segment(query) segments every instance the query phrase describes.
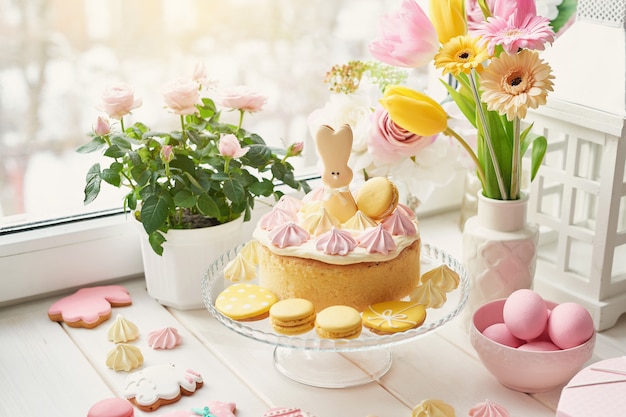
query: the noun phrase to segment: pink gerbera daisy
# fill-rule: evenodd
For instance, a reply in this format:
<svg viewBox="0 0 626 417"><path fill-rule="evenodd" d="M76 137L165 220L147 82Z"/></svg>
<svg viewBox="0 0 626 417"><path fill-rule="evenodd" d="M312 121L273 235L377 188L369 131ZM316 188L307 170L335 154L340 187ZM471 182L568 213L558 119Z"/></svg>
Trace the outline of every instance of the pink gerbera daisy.
<svg viewBox="0 0 626 417"><path fill-rule="evenodd" d="M524 16L518 16L517 10L506 19L498 16L491 16L477 28L473 33L482 37L482 42L487 44L490 54L493 54L497 45L502 46L504 50L510 54L514 54L521 49L544 50L545 43L553 43L555 35L553 30L549 23L549 19L530 13Z"/></svg>

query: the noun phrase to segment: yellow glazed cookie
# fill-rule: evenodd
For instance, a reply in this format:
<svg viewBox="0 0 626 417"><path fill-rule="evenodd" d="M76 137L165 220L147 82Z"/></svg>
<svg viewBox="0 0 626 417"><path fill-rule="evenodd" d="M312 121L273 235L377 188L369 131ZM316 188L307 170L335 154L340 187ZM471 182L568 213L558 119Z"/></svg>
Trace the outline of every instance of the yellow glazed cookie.
<svg viewBox="0 0 626 417"><path fill-rule="evenodd" d="M383 177L374 177L365 182L358 192L356 199L356 203L359 210L367 216L375 220L381 219L391 214L397 206L399 195L397 188L391 181Z"/></svg>
<svg viewBox="0 0 626 417"><path fill-rule="evenodd" d="M405 301L388 301L369 306L362 314L363 324L374 332L380 334L384 334L402 332L420 326L424 321L426 317L426 310L424 306L417 303Z"/></svg>
<svg viewBox="0 0 626 417"><path fill-rule="evenodd" d="M281 300L270 307L269 313L272 326L276 332L284 334L293 335L301 334L313 329L316 315L313 304L309 300L298 298Z"/></svg>
<svg viewBox="0 0 626 417"><path fill-rule="evenodd" d="M271 306L278 301L277 297L267 289L253 284L239 283L227 287L217 298L215 302L215 306L218 311L234 320L249 320L247 321L262 319L267 317Z"/></svg>
<svg viewBox="0 0 626 417"><path fill-rule="evenodd" d="M334 339L338 339L342 338L349 339L356 338L360 335L362 328L362 321L360 313L355 309L348 306L336 305L325 308L317 314L315 325L315 329L317 333L321 338Z"/></svg>

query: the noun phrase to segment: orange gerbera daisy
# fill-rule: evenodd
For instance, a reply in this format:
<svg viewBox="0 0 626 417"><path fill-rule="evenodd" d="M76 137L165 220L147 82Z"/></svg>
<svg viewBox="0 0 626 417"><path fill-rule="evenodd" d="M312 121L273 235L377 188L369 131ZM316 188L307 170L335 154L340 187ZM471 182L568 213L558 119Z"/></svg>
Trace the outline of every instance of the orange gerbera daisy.
<svg viewBox="0 0 626 417"><path fill-rule="evenodd" d="M472 69L476 69L478 72L482 71L482 62L490 58L486 45L479 44L479 38L474 38L468 35L453 37L446 43L434 57L436 69L443 68L443 75L450 73L457 77L461 73L469 74Z"/></svg>
<svg viewBox="0 0 626 417"><path fill-rule="evenodd" d="M539 58L538 53L528 50L522 50L520 53L510 55L503 52L498 58L494 58L481 75L481 81L482 101L486 104L488 109L495 111L502 115L506 114L508 120L512 121L516 117L522 119L526 116L527 108L535 108L546 103L547 91L553 91L553 76L549 65Z"/></svg>

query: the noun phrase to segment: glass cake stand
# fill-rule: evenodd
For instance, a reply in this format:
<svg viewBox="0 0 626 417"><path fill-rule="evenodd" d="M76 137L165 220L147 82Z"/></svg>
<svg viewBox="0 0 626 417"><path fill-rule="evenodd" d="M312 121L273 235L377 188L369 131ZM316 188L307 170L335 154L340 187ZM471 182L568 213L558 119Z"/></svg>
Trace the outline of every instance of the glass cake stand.
<svg viewBox="0 0 626 417"><path fill-rule="evenodd" d="M318 337L314 330L298 336L287 336L274 332L268 319L243 322L235 321L224 315L215 308L215 300L225 287L233 283L224 279L223 270L227 263L234 258L243 245L226 252L212 264L202 278L202 292L205 305L212 315L222 324L228 328L248 338L274 346L274 364L278 371L293 380L311 386L330 388L341 388L360 385L376 380L382 376L391 368L392 358L390 347L416 339L433 331L449 322L461 312L467 301L470 288L469 279L465 270L459 262L444 251L426 243L421 244L421 274L442 264L446 265L459 274L460 280L458 288L448 293L446 303L439 309L427 308L426 320L420 327L403 332L386 335L378 335L364 328L360 336L355 339L325 339ZM249 283L258 283L255 279Z"/></svg>

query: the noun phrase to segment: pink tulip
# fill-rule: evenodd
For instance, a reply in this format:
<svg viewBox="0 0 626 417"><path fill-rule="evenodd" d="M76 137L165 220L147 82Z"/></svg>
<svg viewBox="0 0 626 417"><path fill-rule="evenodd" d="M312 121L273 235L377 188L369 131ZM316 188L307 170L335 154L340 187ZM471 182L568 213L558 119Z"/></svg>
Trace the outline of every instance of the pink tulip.
<svg viewBox="0 0 626 417"><path fill-rule="evenodd" d="M383 16L380 21L379 34L369 45L369 50L373 57L389 65L413 68L420 67L429 63L439 49L438 35L427 15L414 0L404 0L399 11Z"/></svg>
<svg viewBox="0 0 626 417"><path fill-rule="evenodd" d="M535 0L523 0L503 1L493 1L492 15L500 17L507 19L517 10L517 15L523 17L532 14L533 16L537 16Z"/></svg>
<svg viewBox="0 0 626 417"><path fill-rule="evenodd" d="M256 112L260 111L267 102L267 98L251 90L244 86L236 86L222 91L218 100L218 103L227 108L241 110L241 111Z"/></svg>
<svg viewBox="0 0 626 417"><path fill-rule="evenodd" d="M234 134L228 134L221 137L218 146L219 151L222 156L235 158L239 158L243 156L248 152L250 148L242 148L238 140Z"/></svg>
<svg viewBox="0 0 626 417"><path fill-rule="evenodd" d="M198 112L196 105L200 103L199 86L197 82L193 80L184 78L179 78L168 83L164 89L163 95L166 105L174 114L185 115L193 114Z"/></svg>
<svg viewBox="0 0 626 417"><path fill-rule="evenodd" d="M94 133L98 136L104 136L109 134L110 132L110 125L108 121L104 118L102 117L98 117L97 120L96 125L94 128Z"/></svg>
<svg viewBox="0 0 626 417"><path fill-rule="evenodd" d="M378 160L385 163L395 163L409 157L417 155L420 150L433 143L437 136L423 136L417 135L404 129L391 120L387 111L382 107L378 107L372 116L373 128L370 136L368 140L368 151Z"/></svg>
<svg viewBox="0 0 626 417"><path fill-rule="evenodd" d="M133 89L129 85L120 82L109 86L105 89L102 95L102 102L99 107L111 117L111 118L119 120L124 116L130 113L134 109L142 105L141 99L135 98Z"/></svg>

